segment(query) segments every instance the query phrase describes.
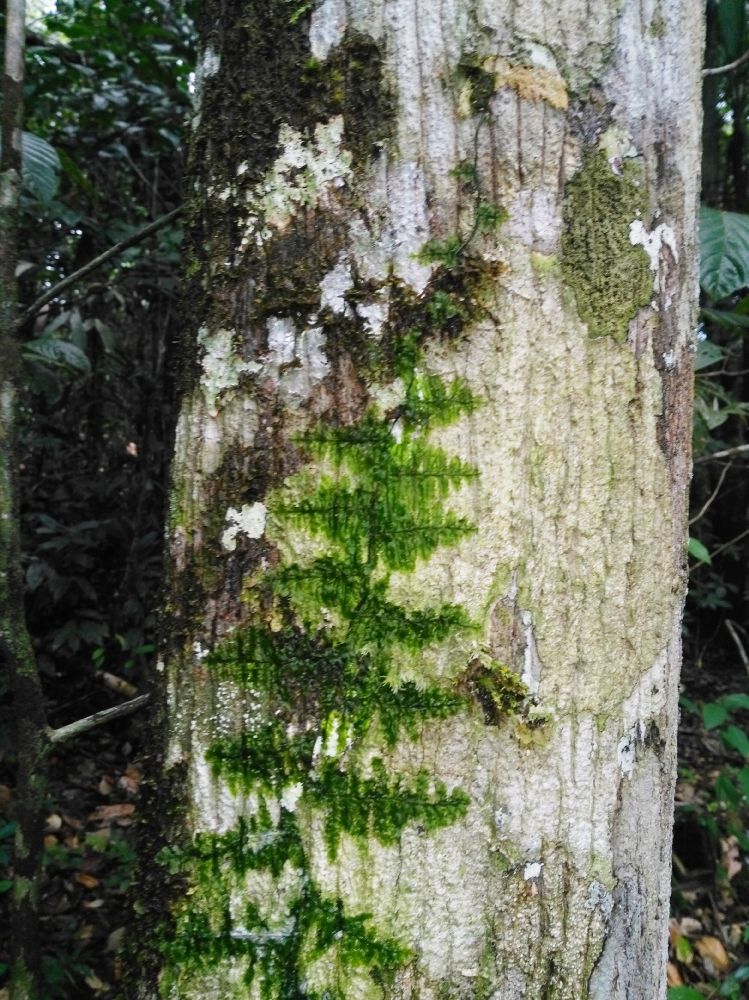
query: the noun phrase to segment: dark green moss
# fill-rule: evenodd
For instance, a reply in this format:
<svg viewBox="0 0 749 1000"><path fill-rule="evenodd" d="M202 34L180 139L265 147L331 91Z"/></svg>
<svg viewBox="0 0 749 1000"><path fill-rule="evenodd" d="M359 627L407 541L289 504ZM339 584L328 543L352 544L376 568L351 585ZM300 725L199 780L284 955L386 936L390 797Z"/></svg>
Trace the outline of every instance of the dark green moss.
<svg viewBox="0 0 749 1000"><path fill-rule="evenodd" d="M309 58L302 73L303 82L326 116L341 114L344 119L344 146L353 153L354 170L365 168L370 161L391 138L395 120L396 103L394 94L384 74L384 61L380 46L371 38L359 32L347 30L340 44L334 48L324 62Z"/></svg>
<svg viewBox="0 0 749 1000"><path fill-rule="evenodd" d="M471 693L481 707L487 725L497 725L508 715L518 712L529 699L529 690L515 671L488 656L482 656L474 659L460 679L460 686Z"/></svg>
<svg viewBox="0 0 749 1000"><path fill-rule="evenodd" d="M629 321L641 306L647 305L652 295L653 282L647 255L642 247L631 245L629 224L646 216L647 201L642 170L630 160L625 160L617 173L611 166L604 151L599 150L588 156L581 169L566 185L560 263L564 280L574 292L580 318L587 323L590 337L610 336L617 340L626 340Z"/></svg>
<svg viewBox="0 0 749 1000"><path fill-rule="evenodd" d="M197 325L233 327L250 316L259 321L268 315L306 314L319 304L319 279L335 258L341 239L340 225L331 218L300 213L284 235L260 249L253 246L237 260L237 248L244 233L245 195L253 191L280 153L279 134L283 123L310 139L316 125L340 114L344 120L343 144L351 154L354 173L361 174L392 134L396 100L385 74L383 54L377 42L360 32L348 31L323 63L314 59L310 49L308 17L312 4L258 0L228 0L219 11L203 7L199 24L203 47L220 57L217 71L202 82L200 121L191 139L189 172L196 189L215 196L189 201L185 213L189 272L183 295L188 319L182 353L181 389L188 391L201 374L193 335ZM347 196L355 199L355 179ZM228 191L233 196L217 198L217 193Z"/></svg>
<svg viewBox="0 0 749 1000"><path fill-rule="evenodd" d="M483 68L481 57L470 55L464 55L458 65L458 77L470 83L470 97L471 109L475 115L485 114L489 111L491 99L496 92L496 75Z"/></svg>

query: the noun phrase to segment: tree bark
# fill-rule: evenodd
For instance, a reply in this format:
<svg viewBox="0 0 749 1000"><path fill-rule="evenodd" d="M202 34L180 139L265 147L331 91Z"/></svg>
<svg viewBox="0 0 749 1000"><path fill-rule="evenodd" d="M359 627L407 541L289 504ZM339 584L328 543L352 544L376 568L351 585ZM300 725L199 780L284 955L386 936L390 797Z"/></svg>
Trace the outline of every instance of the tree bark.
<svg viewBox="0 0 749 1000"><path fill-rule="evenodd" d="M191 168L194 187L183 394L173 465L167 634L162 663L164 724L163 781L175 795L151 909L172 901L139 995L178 998L493 998L497 1000L654 1000L664 993L689 448L702 25L699 5L680 0L570 0L487 3L480 0L325 0L319 3L226 0L206 6Z"/></svg>

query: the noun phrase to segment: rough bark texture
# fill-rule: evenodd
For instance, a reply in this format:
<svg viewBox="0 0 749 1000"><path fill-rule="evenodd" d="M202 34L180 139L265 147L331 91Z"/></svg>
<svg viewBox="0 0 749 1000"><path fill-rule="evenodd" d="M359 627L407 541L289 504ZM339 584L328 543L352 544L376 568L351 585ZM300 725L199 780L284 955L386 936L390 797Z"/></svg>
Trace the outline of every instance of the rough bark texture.
<svg viewBox="0 0 749 1000"><path fill-rule="evenodd" d="M689 439L702 25L699 5L682 0L523 1L434 0L227 0L206 5L192 167L195 191L185 394L177 433L171 523L170 637L165 649L166 780L184 792L159 864L173 878L171 918L162 925L158 981L141 983L140 995L188 998L493 998L497 1000L654 1000L665 995L665 948Z"/></svg>

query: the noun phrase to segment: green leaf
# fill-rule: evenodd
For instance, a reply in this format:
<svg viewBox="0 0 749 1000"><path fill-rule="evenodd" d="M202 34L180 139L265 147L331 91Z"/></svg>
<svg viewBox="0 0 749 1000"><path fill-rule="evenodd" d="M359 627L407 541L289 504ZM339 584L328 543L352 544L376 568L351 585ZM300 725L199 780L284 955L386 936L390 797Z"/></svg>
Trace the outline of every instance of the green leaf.
<svg viewBox="0 0 749 1000"><path fill-rule="evenodd" d="M735 725L731 725L721 732L721 738L725 744L745 757L749 757L749 737L744 729Z"/></svg>
<svg viewBox="0 0 749 1000"><path fill-rule="evenodd" d="M703 205L700 210L699 238L700 246L700 282L707 295L716 302L749 285L749 216L737 213L720 211Z"/></svg>
<svg viewBox="0 0 749 1000"><path fill-rule="evenodd" d="M741 800L741 794L727 773L722 772L716 780L714 788L715 796L718 801L726 804L734 808L740 804Z"/></svg>
<svg viewBox="0 0 749 1000"><path fill-rule="evenodd" d="M745 766L739 770L737 774L737 779L742 792L745 798L749 801L749 766Z"/></svg>
<svg viewBox="0 0 749 1000"><path fill-rule="evenodd" d="M712 341L706 340L702 340L698 345L694 363L694 369L698 371L722 361L725 356L725 351Z"/></svg>
<svg viewBox="0 0 749 1000"><path fill-rule="evenodd" d="M688 986L679 986L668 988L668 1000L705 1000L704 996L696 990Z"/></svg>
<svg viewBox="0 0 749 1000"><path fill-rule="evenodd" d="M728 711L725 706L716 701L711 703L707 703L702 706L702 713L703 725L707 730L711 730L723 724L728 719Z"/></svg>
<svg viewBox="0 0 749 1000"><path fill-rule="evenodd" d="M13 880L9 880L0 880L0 895L8 891L12 888L13 884Z"/></svg>
<svg viewBox="0 0 749 1000"><path fill-rule="evenodd" d="M746 32L746 17L745 0L720 0L718 7L718 18L723 46L725 51L725 61L732 61L741 55L744 50L744 44Z"/></svg>
<svg viewBox="0 0 749 1000"><path fill-rule="evenodd" d="M71 343L51 337L42 336L27 342L22 347L22 354L27 360L41 362L79 372L90 372L90 363L84 352Z"/></svg>
<svg viewBox="0 0 749 1000"><path fill-rule="evenodd" d="M707 307L703 307L700 311L701 316L705 319L720 326L730 329L749 329L749 316L739 313L734 310L720 310Z"/></svg>
<svg viewBox="0 0 749 1000"><path fill-rule="evenodd" d="M40 137L28 132L22 132L22 175L24 186L42 202L49 203L57 193L60 161L57 151L45 140Z"/></svg>
<svg viewBox="0 0 749 1000"><path fill-rule="evenodd" d="M730 711L741 709L745 709L749 710L749 694L737 693L734 694L726 695L720 698L720 703L724 705Z"/></svg>
<svg viewBox="0 0 749 1000"><path fill-rule="evenodd" d="M689 555L700 562L710 564L711 562L711 558L708 550L704 544L697 539L690 537L688 540L688 545L687 550Z"/></svg>

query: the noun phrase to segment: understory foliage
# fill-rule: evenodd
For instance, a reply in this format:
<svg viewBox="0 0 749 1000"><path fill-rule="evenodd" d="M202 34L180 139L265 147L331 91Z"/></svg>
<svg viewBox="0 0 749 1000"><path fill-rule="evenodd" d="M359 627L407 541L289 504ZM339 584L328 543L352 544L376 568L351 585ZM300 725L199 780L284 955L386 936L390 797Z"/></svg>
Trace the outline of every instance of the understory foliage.
<svg viewBox="0 0 749 1000"><path fill-rule="evenodd" d="M44 685L50 724L60 725L116 702L140 684L153 647L155 595L160 580L164 470L172 431L171 347L177 322L180 228L176 221L153 238L118 255L27 318L20 328L23 362L20 471L27 617ZM151 0L135 4L120 0L60 0L55 4L28 4L24 153L19 275L20 313L82 265L181 203L182 141L190 101L188 83L194 60L193 0ZM60 787L76 781L66 756L53 758L49 815L68 818L47 836L47 876L43 890L45 988L49 997L91 996L92 967L111 977L113 954L105 955L106 935L121 923L121 897L133 859L132 847L101 846L95 820L86 832L77 827L91 811L104 775L113 767L108 754L91 789L79 790L83 815L76 817L76 797ZM10 884L2 869L9 864L14 827L13 802L7 791L13 775L12 710L5 699L6 679L0 671L0 904L8 900ZM70 917L70 900L85 891L84 881L105 886L107 905L99 911L77 908L77 919ZM7 965L7 926L0 912L0 993ZM110 883L80 872L100 871L102 859L119 873ZM102 681L102 674L114 674L123 684L116 695ZM93 933L85 916L103 916Z"/></svg>
<svg viewBox="0 0 749 1000"><path fill-rule="evenodd" d="M25 397L22 413L23 530L26 554L27 611L40 667L53 686L56 679L69 689L72 676L92 664L117 672L138 670L152 647L154 592L159 579L163 472L171 426L170 347L176 316L180 229L176 222L149 242L133 247L56 298L23 325ZM22 198L20 287L22 311L64 276L181 203L182 129L189 107L188 78L193 62L190 2L100 3L59 0L55 12L29 26L26 101L27 131L53 151L47 171L33 170Z"/></svg>
<svg viewBox="0 0 749 1000"><path fill-rule="evenodd" d="M685 651L680 748L680 775L676 802L669 1000L749 996L749 924L746 917L749 840L749 568L747 416L749 412L749 154L747 147L749 71L746 63L736 69L704 78L703 204L700 219L702 309L697 336L694 433L695 464L690 519L690 591L685 622ZM749 24L744 0L708 0L705 66L723 66L737 60L749 47Z"/></svg>

